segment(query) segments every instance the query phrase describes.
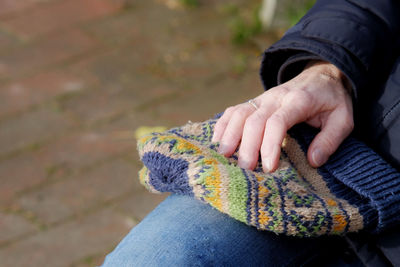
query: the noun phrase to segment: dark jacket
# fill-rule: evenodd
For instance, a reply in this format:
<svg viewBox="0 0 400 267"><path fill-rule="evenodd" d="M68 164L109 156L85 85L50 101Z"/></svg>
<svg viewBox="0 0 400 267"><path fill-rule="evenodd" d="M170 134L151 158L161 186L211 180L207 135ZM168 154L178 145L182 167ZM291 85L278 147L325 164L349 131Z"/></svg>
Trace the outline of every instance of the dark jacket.
<svg viewBox="0 0 400 267"><path fill-rule="evenodd" d="M266 90L290 79L300 72L309 59L320 59L328 61L337 66L347 77L352 84L355 127L354 135L365 142L396 168L400 171L400 1L396 0L319 0L309 12L276 43L265 51L260 72ZM391 229L377 236L369 237L362 234L350 236L349 240L364 262L377 266L379 261L383 264L389 260L394 265L400 265L400 229Z"/></svg>

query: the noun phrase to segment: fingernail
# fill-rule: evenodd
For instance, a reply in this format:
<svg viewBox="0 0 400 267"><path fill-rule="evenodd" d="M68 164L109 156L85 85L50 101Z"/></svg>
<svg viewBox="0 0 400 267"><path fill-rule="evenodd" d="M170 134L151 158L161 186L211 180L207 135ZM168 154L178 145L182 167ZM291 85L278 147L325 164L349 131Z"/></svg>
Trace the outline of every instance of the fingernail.
<svg viewBox="0 0 400 267"><path fill-rule="evenodd" d="M218 149L218 153L223 154L225 155L227 151L227 146L222 144L221 143Z"/></svg>
<svg viewBox="0 0 400 267"><path fill-rule="evenodd" d="M265 169L267 169L264 171L271 172L272 168L272 158L268 157L264 158L262 161Z"/></svg>
<svg viewBox="0 0 400 267"><path fill-rule="evenodd" d="M250 167L250 166L249 162L242 160L239 158L238 163L239 167L243 168L244 169L249 169Z"/></svg>
<svg viewBox="0 0 400 267"><path fill-rule="evenodd" d="M315 165L319 167L320 166L326 162L328 157L327 156L323 151L318 148L317 148L313 151L312 155L312 159Z"/></svg>

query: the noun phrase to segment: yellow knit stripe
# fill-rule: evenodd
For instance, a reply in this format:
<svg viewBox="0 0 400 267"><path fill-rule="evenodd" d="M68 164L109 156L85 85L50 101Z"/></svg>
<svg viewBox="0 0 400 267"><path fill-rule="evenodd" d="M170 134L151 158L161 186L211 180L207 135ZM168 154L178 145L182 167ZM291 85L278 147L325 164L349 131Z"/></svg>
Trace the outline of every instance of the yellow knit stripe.
<svg viewBox="0 0 400 267"><path fill-rule="evenodd" d="M327 201L328 206L332 208L330 209L333 209L332 220L333 218L333 232L336 233L343 233L348 223L347 219L346 221L346 217L343 213L338 207L339 207L337 202L334 199L328 198Z"/></svg>
<svg viewBox="0 0 400 267"><path fill-rule="evenodd" d="M206 189L210 191L211 191L211 193L206 195L205 198L211 205L221 211L222 211L221 189L221 175L218 169L217 163L218 163L215 159L209 158L204 160L204 164L211 166L211 170L207 171L205 175L206 175L205 180Z"/></svg>
<svg viewBox="0 0 400 267"><path fill-rule="evenodd" d="M258 221L260 225L260 227L264 228L267 226L271 219L268 212L266 212L267 208L266 209L266 204L264 203L264 199L268 196L270 192L269 191L266 187L262 185L263 180L264 180L262 176L256 175L255 176L257 179L259 185L258 188L259 193L258 191L259 202L258 200L259 210Z"/></svg>

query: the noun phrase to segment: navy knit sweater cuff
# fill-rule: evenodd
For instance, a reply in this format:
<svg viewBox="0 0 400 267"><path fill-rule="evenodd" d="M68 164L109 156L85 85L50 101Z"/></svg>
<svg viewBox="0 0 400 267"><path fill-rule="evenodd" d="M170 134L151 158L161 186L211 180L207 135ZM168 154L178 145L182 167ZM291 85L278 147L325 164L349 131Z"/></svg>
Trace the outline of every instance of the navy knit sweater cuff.
<svg viewBox="0 0 400 267"><path fill-rule="evenodd" d="M319 173L325 178L330 188L338 197L342 197L359 207L360 211L364 218L365 230L369 230L374 232L378 232L396 224L400 221L400 173L386 162L370 148L363 143L349 136L342 144L336 152L332 155L327 163L318 169ZM297 125L291 131L297 132L298 141L305 152L316 133L315 130L303 125Z"/></svg>

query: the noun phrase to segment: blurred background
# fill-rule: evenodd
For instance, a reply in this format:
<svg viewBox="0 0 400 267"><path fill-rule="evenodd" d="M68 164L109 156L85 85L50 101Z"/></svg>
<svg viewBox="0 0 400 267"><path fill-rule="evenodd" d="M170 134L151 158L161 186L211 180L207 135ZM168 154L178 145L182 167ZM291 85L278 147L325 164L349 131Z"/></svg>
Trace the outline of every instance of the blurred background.
<svg viewBox="0 0 400 267"><path fill-rule="evenodd" d="M263 92L258 73L262 51L274 42L312 6L314 0L158 0L0 0L0 266L100 266L104 258L127 233L134 226L166 196L149 194L138 184L137 173L141 166L137 156L135 134L137 129L146 130L156 126L169 127L181 125L187 122L205 120L229 106L243 102Z"/></svg>

